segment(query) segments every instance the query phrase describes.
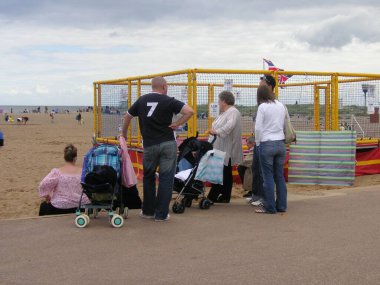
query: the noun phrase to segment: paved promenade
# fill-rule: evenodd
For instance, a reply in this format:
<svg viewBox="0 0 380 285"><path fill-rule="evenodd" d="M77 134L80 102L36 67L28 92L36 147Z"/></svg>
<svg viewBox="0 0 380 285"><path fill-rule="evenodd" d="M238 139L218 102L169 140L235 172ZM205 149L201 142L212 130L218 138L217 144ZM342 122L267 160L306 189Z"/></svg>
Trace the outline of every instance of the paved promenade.
<svg viewBox="0 0 380 285"><path fill-rule="evenodd" d="M105 217L93 220L86 229L75 228L73 216L69 216L0 221L0 284L7 284L214 284L380 284L380 185L361 189L337 190L326 192L304 192L289 194L289 210L287 214L267 215L254 214L254 208L239 200L235 200L229 205L216 205L205 211L194 206L181 215L172 214L172 219L165 224L139 218L138 211L131 211L129 218L122 229L112 229Z"/></svg>

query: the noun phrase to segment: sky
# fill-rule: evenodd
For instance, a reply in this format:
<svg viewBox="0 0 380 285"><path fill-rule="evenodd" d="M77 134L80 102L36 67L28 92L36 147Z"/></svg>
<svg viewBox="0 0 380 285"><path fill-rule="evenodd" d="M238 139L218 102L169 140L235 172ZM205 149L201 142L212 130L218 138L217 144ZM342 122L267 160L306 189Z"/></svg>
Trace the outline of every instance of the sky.
<svg viewBox="0 0 380 285"><path fill-rule="evenodd" d="M289 0L285 1L227 0L141 0L137 1L125 0L67 0L63 1L35 0L0 0L0 105L92 105L93 82L97 80L110 79L190 68L263 69L262 59L266 57L285 70L329 71L380 73L380 0L348 1L330 1Z"/></svg>

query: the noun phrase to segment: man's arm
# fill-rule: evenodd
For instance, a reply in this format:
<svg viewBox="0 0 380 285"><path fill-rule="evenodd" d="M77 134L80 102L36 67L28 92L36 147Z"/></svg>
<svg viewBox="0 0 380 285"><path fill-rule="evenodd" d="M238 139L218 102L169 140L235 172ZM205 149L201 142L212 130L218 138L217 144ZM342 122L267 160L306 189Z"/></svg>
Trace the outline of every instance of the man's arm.
<svg viewBox="0 0 380 285"><path fill-rule="evenodd" d="M169 127L173 129L174 130L178 128L178 126L185 124L194 114L194 110L189 106L188 105L184 105L180 113L183 115L176 121L172 123Z"/></svg>
<svg viewBox="0 0 380 285"><path fill-rule="evenodd" d="M128 128L133 117L132 115L131 115L127 112L124 117L123 127L122 130L122 135L125 137L123 138L127 138L127 134Z"/></svg>

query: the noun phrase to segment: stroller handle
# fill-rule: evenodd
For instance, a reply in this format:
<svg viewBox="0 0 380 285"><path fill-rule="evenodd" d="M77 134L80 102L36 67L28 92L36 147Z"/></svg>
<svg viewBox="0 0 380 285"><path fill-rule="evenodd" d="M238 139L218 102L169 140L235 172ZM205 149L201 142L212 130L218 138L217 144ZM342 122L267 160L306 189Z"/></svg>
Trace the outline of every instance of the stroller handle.
<svg viewBox="0 0 380 285"><path fill-rule="evenodd" d="M211 144L213 145L216 140L217 136L218 135L213 135L213 140L212 138Z"/></svg>

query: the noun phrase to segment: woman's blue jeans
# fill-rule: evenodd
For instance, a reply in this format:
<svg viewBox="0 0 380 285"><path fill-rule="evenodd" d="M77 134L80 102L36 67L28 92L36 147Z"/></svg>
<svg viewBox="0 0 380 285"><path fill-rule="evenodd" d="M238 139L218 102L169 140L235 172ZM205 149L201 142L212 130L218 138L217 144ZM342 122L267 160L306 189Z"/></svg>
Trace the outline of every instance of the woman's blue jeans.
<svg viewBox="0 0 380 285"><path fill-rule="evenodd" d="M280 140L281 141L271 141L261 142L259 147L260 163L263 178L264 198L264 206L265 210L271 213L281 212L285 212L287 208L287 189L284 174L284 167L286 155L286 147L284 141ZM275 185L276 187L276 200L275 197Z"/></svg>

